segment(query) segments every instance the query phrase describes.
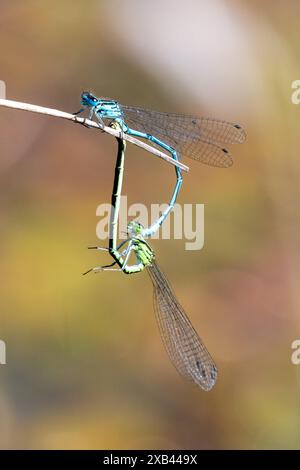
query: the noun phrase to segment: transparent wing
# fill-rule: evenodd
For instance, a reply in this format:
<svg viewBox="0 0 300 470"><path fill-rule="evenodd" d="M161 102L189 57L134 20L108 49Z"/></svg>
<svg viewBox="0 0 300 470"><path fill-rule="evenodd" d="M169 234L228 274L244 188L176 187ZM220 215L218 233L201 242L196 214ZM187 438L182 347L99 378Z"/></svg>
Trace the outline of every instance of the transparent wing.
<svg viewBox="0 0 300 470"><path fill-rule="evenodd" d="M166 350L172 362L180 374L193 381L203 389L209 391L215 384L217 377L217 368L213 360L201 339L196 332L184 311L175 296L166 278L155 262L147 268L154 287L154 305L157 319L162 339Z"/></svg>
<svg viewBox="0 0 300 470"><path fill-rule="evenodd" d="M246 135L244 130L237 124L206 118L202 118L171 113L164 113L137 107L126 106L120 105L124 114L124 120L129 127L135 130L148 133L160 139L177 151L184 157L189 157L212 166L225 167L232 165L232 158L228 151L224 146L225 144L242 143L245 139Z"/></svg>

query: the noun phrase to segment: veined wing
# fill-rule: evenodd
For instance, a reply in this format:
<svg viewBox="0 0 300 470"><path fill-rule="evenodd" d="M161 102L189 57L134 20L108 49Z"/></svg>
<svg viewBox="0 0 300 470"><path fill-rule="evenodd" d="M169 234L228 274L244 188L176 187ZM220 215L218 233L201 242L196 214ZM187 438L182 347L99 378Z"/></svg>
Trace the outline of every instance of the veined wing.
<svg viewBox="0 0 300 470"><path fill-rule="evenodd" d="M124 119L127 125L131 128L138 131L148 133L156 137L175 149L180 154L185 157L189 157L212 166L225 167L232 165L232 158L227 149L222 146L225 144L242 143L245 139L246 135L244 130L237 124L219 120L184 115L172 113L167 113L159 112L138 107L126 106L121 105L124 115Z"/></svg>
<svg viewBox="0 0 300 470"><path fill-rule="evenodd" d="M217 368L213 360L201 339L196 332L184 311L175 296L166 278L154 261L151 266L148 266L148 271L154 287L154 306L161 336L166 350L172 362L180 374L193 381L203 389L209 391L215 384L217 377Z"/></svg>

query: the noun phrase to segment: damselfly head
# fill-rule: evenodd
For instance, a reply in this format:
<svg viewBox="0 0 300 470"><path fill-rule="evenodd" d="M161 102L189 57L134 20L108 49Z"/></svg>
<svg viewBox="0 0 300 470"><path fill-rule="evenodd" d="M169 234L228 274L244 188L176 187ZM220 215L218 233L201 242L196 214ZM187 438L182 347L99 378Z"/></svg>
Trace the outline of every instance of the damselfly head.
<svg viewBox="0 0 300 470"><path fill-rule="evenodd" d="M92 107L96 105L99 101L99 99L94 95L91 92L85 91L81 93L81 104L88 107Z"/></svg>
<svg viewBox="0 0 300 470"><path fill-rule="evenodd" d="M133 237L137 236L141 234L143 230L143 225L136 221L132 221L128 223L127 228L127 232L129 237Z"/></svg>

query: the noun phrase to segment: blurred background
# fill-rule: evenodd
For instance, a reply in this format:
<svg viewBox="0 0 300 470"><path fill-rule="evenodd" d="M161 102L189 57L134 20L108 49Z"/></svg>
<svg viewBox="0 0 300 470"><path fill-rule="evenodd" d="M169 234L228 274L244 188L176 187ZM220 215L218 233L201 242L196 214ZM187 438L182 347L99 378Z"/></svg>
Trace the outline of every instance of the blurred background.
<svg viewBox="0 0 300 470"><path fill-rule="evenodd" d="M238 122L247 129L247 142L231 149L236 163L229 169L215 169L189 160L190 173L185 175L179 203L205 203L205 245L202 251L185 251L185 240L153 240L157 258L194 325L219 366L219 381L209 394L181 379L167 358L160 339L153 312L151 283L146 273L132 277L111 273L81 277L83 270L108 261L107 255L85 249L100 242L96 237L96 206L110 201L117 143L111 137L54 118L0 108L0 338L7 343L7 365L0 366L0 448L164 449L300 448L300 366L291 364L291 342L300 338L299 175L299 146L300 106L291 103L292 81L300 78L299 1L196 0L148 2L139 0L74 2L67 0L0 1L0 79L6 82L7 98L57 108L71 113L79 109L80 92L87 88L99 96L110 96L125 104L139 105L160 110L207 116ZM124 189L128 202L159 203L167 200L174 183L174 171L165 163L131 145L127 149Z"/></svg>

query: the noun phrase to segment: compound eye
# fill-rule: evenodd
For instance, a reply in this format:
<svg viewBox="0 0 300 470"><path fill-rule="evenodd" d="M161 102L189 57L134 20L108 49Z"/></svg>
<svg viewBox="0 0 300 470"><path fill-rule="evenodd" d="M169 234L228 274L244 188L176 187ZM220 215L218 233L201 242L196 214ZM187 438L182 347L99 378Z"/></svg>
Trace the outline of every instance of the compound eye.
<svg viewBox="0 0 300 470"><path fill-rule="evenodd" d="M95 103L96 101L97 103L97 98L90 92L88 91L86 91L81 94L86 97L89 100Z"/></svg>

